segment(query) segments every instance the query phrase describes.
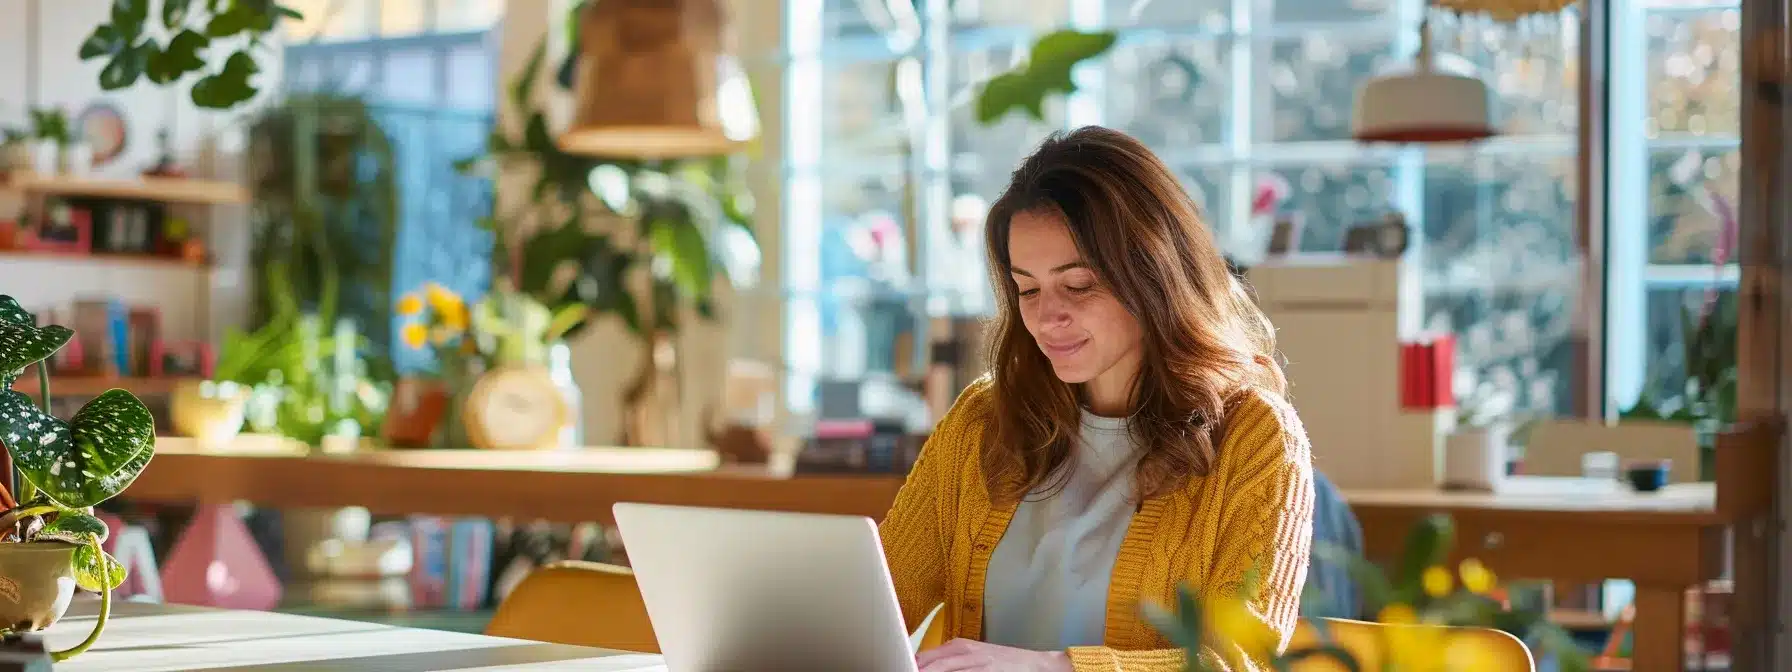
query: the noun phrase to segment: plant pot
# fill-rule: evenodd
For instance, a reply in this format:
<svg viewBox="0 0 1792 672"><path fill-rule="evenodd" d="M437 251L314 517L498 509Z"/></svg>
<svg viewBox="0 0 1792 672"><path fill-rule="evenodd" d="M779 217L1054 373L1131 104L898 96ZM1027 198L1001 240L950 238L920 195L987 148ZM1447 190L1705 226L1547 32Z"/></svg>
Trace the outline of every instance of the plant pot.
<svg viewBox="0 0 1792 672"><path fill-rule="evenodd" d="M202 450L224 450L237 437L243 427L246 406L249 396L248 388L233 382L186 380L178 383L170 400L171 421L177 433L196 438Z"/></svg>
<svg viewBox="0 0 1792 672"><path fill-rule="evenodd" d="M51 176L61 174L63 166L63 148L53 141L43 140L36 140L31 142L30 149L33 171L41 175Z"/></svg>
<svg viewBox="0 0 1792 672"><path fill-rule="evenodd" d="M66 149L63 156L64 168L68 174L76 176L84 176L90 174L93 168L93 149L91 145L82 142L69 145Z"/></svg>
<svg viewBox="0 0 1792 672"><path fill-rule="evenodd" d="M76 588L72 562L76 545L58 542L35 542L31 543L0 543L0 624L16 632L31 632L46 629L61 618L70 604Z"/></svg>
<svg viewBox="0 0 1792 672"><path fill-rule="evenodd" d="M1497 423L1486 427L1469 427L1459 428L1446 437L1445 446L1443 485L1446 489L1484 491L1494 491L1507 474L1507 460L1510 426Z"/></svg>

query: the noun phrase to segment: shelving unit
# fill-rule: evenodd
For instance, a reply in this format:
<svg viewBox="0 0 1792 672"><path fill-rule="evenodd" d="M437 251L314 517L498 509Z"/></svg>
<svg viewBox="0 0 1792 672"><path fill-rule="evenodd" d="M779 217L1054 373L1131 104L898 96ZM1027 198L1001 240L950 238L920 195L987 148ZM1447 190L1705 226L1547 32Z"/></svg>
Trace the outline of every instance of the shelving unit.
<svg viewBox="0 0 1792 672"><path fill-rule="evenodd" d="M142 177L134 179L102 179L59 175L49 176L26 173L12 176L7 184L12 189L32 195L101 198L204 205L231 205L248 203L249 195L246 189L236 183L190 178Z"/></svg>
<svg viewBox="0 0 1792 672"><path fill-rule="evenodd" d="M29 250L0 250L0 264L10 259L21 261L50 260L72 264L125 264L146 266L158 268L190 269L200 271L208 269L210 264L167 255L103 253L87 253L83 254Z"/></svg>

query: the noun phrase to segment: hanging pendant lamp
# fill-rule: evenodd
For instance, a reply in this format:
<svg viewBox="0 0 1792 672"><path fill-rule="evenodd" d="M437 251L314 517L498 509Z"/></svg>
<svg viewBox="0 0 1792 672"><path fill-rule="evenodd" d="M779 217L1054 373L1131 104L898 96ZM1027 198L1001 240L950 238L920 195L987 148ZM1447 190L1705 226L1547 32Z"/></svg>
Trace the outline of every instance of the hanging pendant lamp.
<svg viewBox="0 0 1792 672"><path fill-rule="evenodd" d="M758 118L747 77L731 53L732 41L720 0L590 0L579 18L580 58L574 118L569 129L556 140L562 152L596 157L659 159L718 155L734 152L760 132Z"/></svg>
<svg viewBox="0 0 1792 672"><path fill-rule="evenodd" d="M1444 71L1438 67L1438 59L1433 49L1429 24L1427 19L1421 23L1420 45L1412 70L1373 78L1359 88L1354 107L1353 137L1364 142L1425 143L1470 142L1497 135L1492 118L1492 96L1485 83L1471 74Z"/></svg>

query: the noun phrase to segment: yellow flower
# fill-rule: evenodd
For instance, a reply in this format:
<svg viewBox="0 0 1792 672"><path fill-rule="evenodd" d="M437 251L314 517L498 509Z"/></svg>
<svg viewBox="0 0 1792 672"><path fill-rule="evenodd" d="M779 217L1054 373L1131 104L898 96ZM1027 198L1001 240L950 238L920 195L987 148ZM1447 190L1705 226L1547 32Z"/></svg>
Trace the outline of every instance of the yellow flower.
<svg viewBox="0 0 1792 672"><path fill-rule="evenodd" d="M1484 595L1490 592L1496 587L1497 581L1494 573L1489 570L1478 560L1471 558L1463 561L1459 567L1459 572L1464 588L1477 595Z"/></svg>
<svg viewBox="0 0 1792 672"><path fill-rule="evenodd" d="M397 313L402 316L413 316L419 314L423 308L423 304L422 299L415 294L406 294L399 299L396 306Z"/></svg>
<svg viewBox="0 0 1792 672"><path fill-rule="evenodd" d="M437 306L437 313L443 325L449 329L458 332L466 329L468 325L468 311L465 304L457 301L453 303Z"/></svg>
<svg viewBox="0 0 1792 672"><path fill-rule="evenodd" d="M425 284L424 290L428 303L438 312L446 312L454 307L464 305L461 297L452 291L434 282Z"/></svg>
<svg viewBox="0 0 1792 672"><path fill-rule="evenodd" d="M400 336L403 343L413 349L420 349L426 345L429 336L428 330L423 324L417 323L411 323L405 325L401 330Z"/></svg>
<svg viewBox="0 0 1792 672"><path fill-rule="evenodd" d="M1377 621L1381 623L1392 624L1410 624L1417 623L1417 614L1410 605L1396 603L1385 606L1378 614Z"/></svg>
<svg viewBox="0 0 1792 672"><path fill-rule="evenodd" d="M1422 575L1422 585L1426 594L1433 598L1441 598L1450 594L1454 588L1454 577L1445 567L1433 566L1426 569Z"/></svg>

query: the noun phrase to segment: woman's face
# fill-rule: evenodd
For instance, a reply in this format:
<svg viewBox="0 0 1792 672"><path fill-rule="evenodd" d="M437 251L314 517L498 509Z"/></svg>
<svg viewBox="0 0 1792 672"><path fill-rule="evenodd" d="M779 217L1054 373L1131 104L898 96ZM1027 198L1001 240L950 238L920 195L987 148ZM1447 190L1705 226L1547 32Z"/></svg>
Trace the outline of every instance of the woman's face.
<svg viewBox="0 0 1792 672"><path fill-rule="evenodd" d="M1092 382L1116 390L1130 385L1139 365L1142 337L1137 320L1128 312L1084 261L1062 216L1054 211L1018 213L1011 220L1009 234L1010 275L1017 288L1019 309L1024 325L1063 382L1075 384Z"/></svg>

